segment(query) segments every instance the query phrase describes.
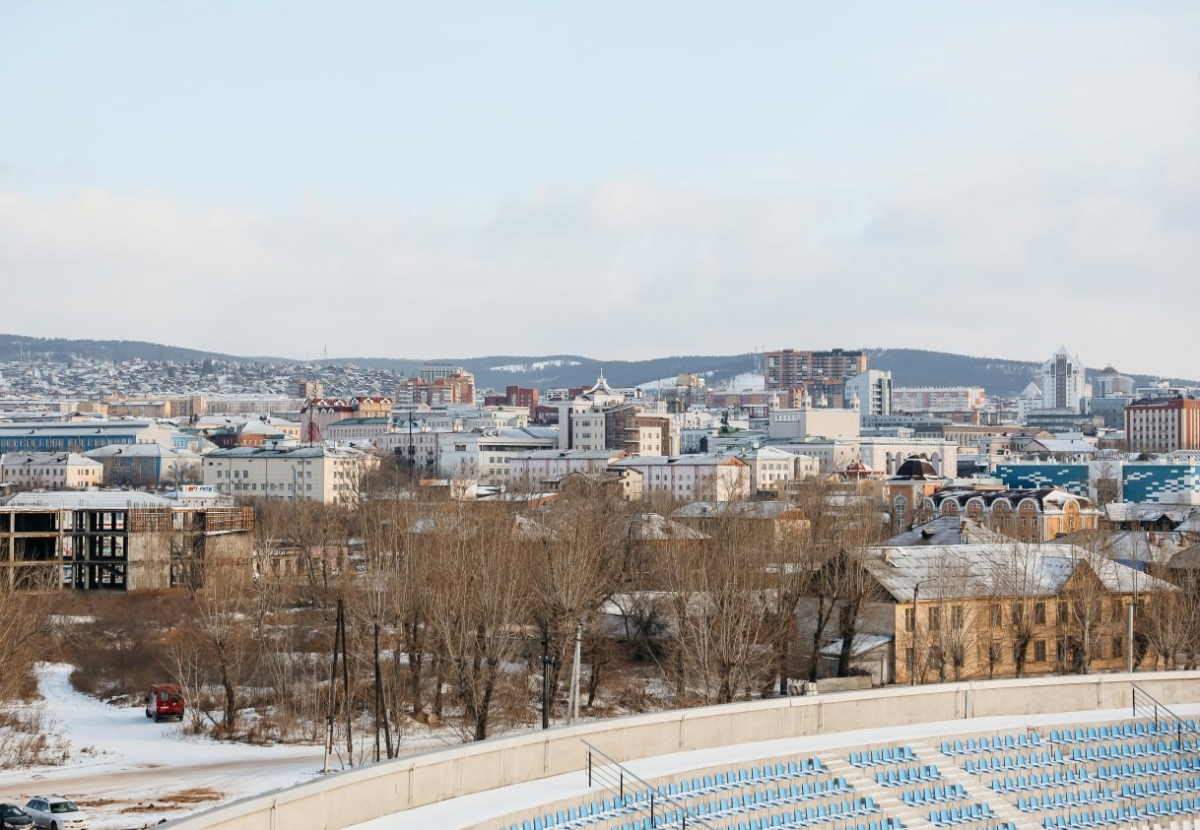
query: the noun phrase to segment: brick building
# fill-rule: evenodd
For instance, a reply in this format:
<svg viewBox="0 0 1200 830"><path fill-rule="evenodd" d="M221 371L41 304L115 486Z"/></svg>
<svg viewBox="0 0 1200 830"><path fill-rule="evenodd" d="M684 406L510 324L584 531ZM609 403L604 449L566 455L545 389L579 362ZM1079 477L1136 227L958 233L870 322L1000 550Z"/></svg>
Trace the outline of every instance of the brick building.
<svg viewBox="0 0 1200 830"><path fill-rule="evenodd" d="M1176 397L1166 398L1142 398L1125 407L1125 422L1127 449L1133 453L1167 453L1183 450L1200 450L1200 399Z"/></svg>

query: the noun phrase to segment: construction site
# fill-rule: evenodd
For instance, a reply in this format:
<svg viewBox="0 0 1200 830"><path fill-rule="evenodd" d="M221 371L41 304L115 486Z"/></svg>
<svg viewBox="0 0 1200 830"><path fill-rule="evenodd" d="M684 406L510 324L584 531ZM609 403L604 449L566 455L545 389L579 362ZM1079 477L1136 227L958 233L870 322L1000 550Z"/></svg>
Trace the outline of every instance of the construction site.
<svg viewBox="0 0 1200 830"><path fill-rule="evenodd" d="M164 589L180 585L202 586L207 565L219 563L244 567L248 579L252 573L253 509L199 500L176 500L139 492L99 492L21 493L0 504L0 578L7 587L39 589L129 591Z"/></svg>

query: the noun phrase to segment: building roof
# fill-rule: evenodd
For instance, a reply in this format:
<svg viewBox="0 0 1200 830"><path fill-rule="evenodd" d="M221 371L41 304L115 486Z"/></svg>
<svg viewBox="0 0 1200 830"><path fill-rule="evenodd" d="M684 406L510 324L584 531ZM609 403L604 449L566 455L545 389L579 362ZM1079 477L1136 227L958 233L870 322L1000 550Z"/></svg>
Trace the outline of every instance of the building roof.
<svg viewBox="0 0 1200 830"><path fill-rule="evenodd" d="M861 633L855 635L852 641L852 657L860 657L881 646L886 646L894 640L894 635L869 633ZM821 649L821 655L825 657L840 657L843 641L843 637L833 641Z"/></svg>
<svg viewBox="0 0 1200 830"><path fill-rule="evenodd" d="M998 500L1007 500L1015 509L1023 500L1032 499L1037 502L1039 509L1043 510L1059 508L1067 501L1075 501L1083 508L1091 508L1091 502L1088 498L1071 494L1056 488L1040 488L1036 489L1016 489L981 491L970 489L946 489L925 497L932 500L936 506L948 499L953 498L965 505L968 501L978 498L988 507Z"/></svg>
<svg viewBox="0 0 1200 830"><path fill-rule="evenodd" d="M686 525L671 520L657 513L639 513L627 518L625 528L625 538L643 541L691 540L706 540L708 536Z"/></svg>
<svg viewBox="0 0 1200 830"><path fill-rule="evenodd" d="M158 457L172 459L178 458L193 459L198 459L199 455L189 450L183 449L176 450L156 443L141 443L125 445L110 445L86 452L84 455L92 459L100 459L112 457L122 457L151 458Z"/></svg>
<svg viewBox="0 0 1200 830"><path fill-rule="evenodd" d="M929 460L918 456L911 456L901 464L894 475L889 478L889 482L901 483L905 481L940 481L944 478L939 475L936 469Z"/></svg>
<svg viewBox="0 0 1200 830"><path fill-rule="evenodd" d="M887 546L901 547L958 545L987 543L992 544L1008 543L1011 539L969 518L958 516L941 516L931 521L894 536L887 541Z"/></svg>
<svg viewBox="0 0 1200 830"><path fill-rule="evenodd" d="M310 445L279 448L273 447L237 447L215 450L204 456L209 459L236 458L317 458L321 457L332 458L350 458L367 456L364 452L348 448Z"/></svg>
<svg viewBox="0 0 1200 830"><path fill-rule="evenodd" d="M701 519L734 516L741 518L759 520L804 521L808 518L799 508L785 501L698 501L687 504L671 513L672 518L687 519Z"/></svg>
<svg viewBox="0 0 1200 830"><path fill-rule="evenodd" d="M539 460L558 459L589 460L605 461L624 457L629 454L622 450L616 450L543 449L539 450L532 450L515 457L519 459Z"/></svg>
<svg viewBox="0 0 1200 830"><path fill-rule="evenodd" d="M124 510L132 508L165 508L174 507L178 502L156 495L139 491L120 491L103 490L99 491L39 491L18 493L5 502L5 507L14 508L33 508L107 510Z"/></svg>
<svg viewBox="0 0 1200 830"><path fill-rule="evenodd" d="M1087 551L1071 545L1039 545L1009 541L1003 544L978 544L917 547L882 547L870 549L863 565L895 600L911 602L918 585L920 598L939 599L1058 595L1078 568L1085 565L1091 568L1107 590L1116 593L1132 593L1136 584L1138 590L1176 590L1170 584L1103 557L1089 556Z"/></svg>
<svg viewBox="0 0 1200 830"><path fill-rule="evenodd" d="M1153 563L1164 563L1190 545L1183 533L1175 531L1153 531L1133 530L1115 532L1108 534L1098 534L1094 531L1084 531L1059 537L1049 544L1069 544L1087 548L1112 559L1128 562Z"/></svg>
<svg viewBox="0 0 1200 830"><path fill-rule="evenodd" d="M735 456L722 456L703 454L692 454L680 456L630 456L619 459L613 462L613 466L655 466L662 467L671 466L675 467L696 466L749 466L746 462Z"/></svg>
<svg viewBox="0 0 1200 830"><path fill-rule="evenodd" d="M9 452L0 456L0 464L7 468L15 468L19 466L38 466L61 465L71 467L89 467L100 466L99 462L94 461L90 458L73 452Z"/></svg>

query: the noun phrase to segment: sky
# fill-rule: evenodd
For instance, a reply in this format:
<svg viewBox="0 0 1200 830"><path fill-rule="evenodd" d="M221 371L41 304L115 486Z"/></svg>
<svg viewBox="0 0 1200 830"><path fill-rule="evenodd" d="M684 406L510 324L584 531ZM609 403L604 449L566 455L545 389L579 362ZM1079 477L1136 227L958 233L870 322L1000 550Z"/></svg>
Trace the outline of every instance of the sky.
<svg viewBox="0 0 1200 830"><path fill-rule="evenodd" d="M0 4L0 285L6 334L136 340L248 355L428 358L571 353L608 360L793 348L909 347L1043 361L1064 343L1087 365L1200 379L1200 34L1200 3L1182 2L989 2L536 2L138 2L7 0Z"/></svg>

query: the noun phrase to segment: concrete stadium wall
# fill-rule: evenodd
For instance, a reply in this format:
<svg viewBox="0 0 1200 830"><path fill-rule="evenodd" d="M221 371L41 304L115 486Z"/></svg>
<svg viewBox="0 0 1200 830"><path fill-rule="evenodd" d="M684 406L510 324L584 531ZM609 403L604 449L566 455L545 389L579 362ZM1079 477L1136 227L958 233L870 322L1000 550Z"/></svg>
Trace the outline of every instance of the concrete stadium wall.
<svg viewBox="0 0 1200 830"><path fill-rule="evenodd" d="M367 820L446 799L584 769L587 755L580 739L592 742L618 761L730 745L851 730L972 718L1131 708L1131 679L1165 705L1200 702L1200 671L1054 677L898 687L806 697L790 697L634 716L501 738L394 759L222 806L163 826L185 830L336 830Z"/></svg>

